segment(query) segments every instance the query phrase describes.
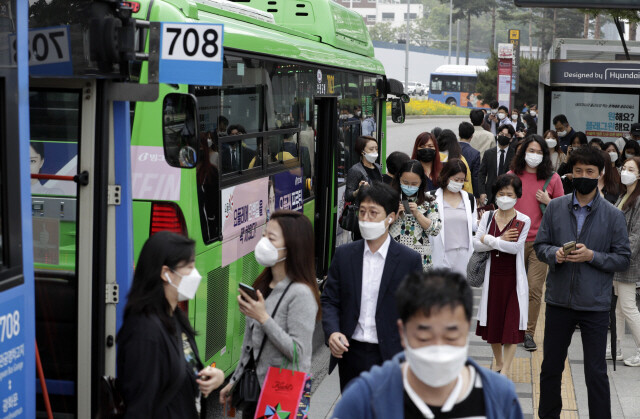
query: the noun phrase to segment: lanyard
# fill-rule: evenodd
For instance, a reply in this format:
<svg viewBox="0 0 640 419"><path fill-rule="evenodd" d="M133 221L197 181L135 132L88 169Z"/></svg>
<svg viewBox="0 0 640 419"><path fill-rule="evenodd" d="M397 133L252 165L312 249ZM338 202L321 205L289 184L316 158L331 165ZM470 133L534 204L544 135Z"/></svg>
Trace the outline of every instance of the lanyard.
<svg viewBox="0 0 640 419"><path fill-rule="evenodd" d="M422 400L408 383L407 374L408 362L403 371L403 387L414 404L421 412L426 419L434 419L435 416L425 402ZM452 410L462 390L463 382L462 372L460 372L458 376L456 384L451 393L445 402L442 407L441 412L448 412Z"/></svg>

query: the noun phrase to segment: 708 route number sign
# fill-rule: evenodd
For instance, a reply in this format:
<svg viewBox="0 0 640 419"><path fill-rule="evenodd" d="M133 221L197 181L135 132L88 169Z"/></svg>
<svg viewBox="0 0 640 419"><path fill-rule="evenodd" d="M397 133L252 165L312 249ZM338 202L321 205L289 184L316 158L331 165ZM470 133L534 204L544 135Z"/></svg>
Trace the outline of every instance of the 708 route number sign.
<svg viewBox="0 0 640 419"><path fill-rule="evenodd" d="M159 68L159 81L163 83L184 84L213 85L218 86L222 84L223 51L223 25L219 24L195 23L172 23L164 22L161 26L161 42Z"/></svg>

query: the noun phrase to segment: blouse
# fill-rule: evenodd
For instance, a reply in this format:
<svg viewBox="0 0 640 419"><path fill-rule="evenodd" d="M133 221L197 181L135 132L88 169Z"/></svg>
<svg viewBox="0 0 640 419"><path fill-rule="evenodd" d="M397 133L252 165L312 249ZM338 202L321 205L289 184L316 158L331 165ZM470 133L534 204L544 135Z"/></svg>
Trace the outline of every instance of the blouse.
<svg viewBox="0 0 640 419"><path fill-rule="evenodd" d="M441 220L435 200L431 201L426 200L423 204L418 205L418 211L431 220L431 224L427 230L424 230L413 214L404 213L390 226L390 233L393 239L397 242L403 244L416 251L422 256L423 271L427 271L432 267L431 246L428 236L436 236L440 233L441 227Z"/></svg>

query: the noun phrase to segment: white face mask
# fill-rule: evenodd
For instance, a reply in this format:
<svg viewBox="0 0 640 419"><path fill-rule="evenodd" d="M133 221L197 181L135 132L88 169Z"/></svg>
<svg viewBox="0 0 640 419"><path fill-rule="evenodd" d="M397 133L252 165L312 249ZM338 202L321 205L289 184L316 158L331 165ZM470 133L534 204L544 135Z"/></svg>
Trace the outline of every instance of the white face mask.
<svg viewBox="0 0 640 419"><path fill-rule="evenodd" d="M513 114L511 118L512 118L512 120L516 121L518 119L518 115L517 114Z"/></svg>
<svg viewBox="0 0 640 419"><path fill-rule="evenodd" d="M563 137L567 135L567 132L565 131L558 131L557 134L559 137Z"/></svg>
<svg viewBox="0 0 640 419"><path fill-rule="evenodd" d="M276 248L267 237L263 237L257 244L255 250L255 257L257 262L261 265L265 267L273 267L277 263L282 261L287 258L278 259L278 251L286 249L286 247Z"/></svg>
<svg viewBox="0 0 640 419"><path fill-rule="evenodd" d="M615 162L618 158L618 154L615 152L610 152L608 153L611 159L611 162Z"/></svg>
<svg viewBox="0 0 640 419"><path fill-rule="evenodd" d="M622 170L620 176L621 174L621 181L623 185L627 186L633 184L637 179L637 175L633 173L626 170Z"/></svg>
<svg viewBox="0 0 640 419"><path fill-rule="evenodd" d="M501 121L502 120L506 117L506 114L502 112L498 113L498 117Z"/></svg>
<svg viewBox="0 0 640 419"><path fill-rule="evenodd" d="M365 153L364 156L366 160L370 163L374 163L377 159L378 157L378 153Z"/></svg>
<svg viewBox="0 0 640 419"><path fill-rule="evenodd" d="M405 347L404 354L411 370L419 380L431 387L441 387L447 385L457 378L465 364L467 359L468 347L468 340L465 346L439 345L426 346L414 349L410 347L405 336Z"/></svg>
<svg viewBox="0 0 640 419"><path fill-rule="evenodd" d="M533 117L535 117L537 115L536 111L530 111L530 115Z"/></svg>
<svg viewBox="0 0 640 419"><path fill-rule="evenodd" d="M628 153L625 153L625 156L627 159L631 159L632 158L636 156Z"/></svg>
<svg viewBox="0 0 640 419"><path fill-rule="evenodd" d="M517 199L515 198L510 197L506 196L501 196L496 198L496 203L499 209L503 211L507 211L511 209L515 206Z"/></svg>
<svg viewBox="0 0 640 419"><path fill-rule="evenodd" d="M491 114L495 115L495 113L496 115L498 111L497 107L496 109L491 109Z"/></svg>
<svg viewBox="0 0 640 419"><path fill-rule="evenodd" d="M551 149L555 148L557 144L557 140L556 140L552 138L548 138L550 139L546 139L545 141L548 147Z"/></svg>
<svg viewBox="0 0 640 419"><path fill-rule="evenodd" d="M365 240L375 240L379 238L386 233L387 227L384 222L388 220L388 218L378 222L359 221L359 227L361 235Z"/></svg>
<svg viewBox="0 0 640 419"><path fill-rule="evenodd" d="M175 286L172 282L168 273L165 273L165 277L168 281L170 285L177 289L178 293L178 302L186 301L190 300L194 298L202 278L195 267L188 275L181 275L173 270L173 272L177 275L181 277L181 281L179 285Z"/></svg>
<svg viewBox="0 0 640 419"><path fill-rule="evenodd" d="M464 185L464 183L455 182L452 180L450 180L447 186L447 188L450 192L455 193L457 193L461 191Z"/></svg>
<svg viewBox="0 0 640 419"><path fill-rule="evenodd" d="M525 158L526 163L530 166L530 167L535 168L541 163L543 159L543 155L538 154L534 153L526 153Z"/></svg>
<svg viewBox="0 0 640 419"><path fill-rule="evenodd" d="M207 139L207 144L209 148L211 148L213 143L212 139L210 138Z"/></svg>

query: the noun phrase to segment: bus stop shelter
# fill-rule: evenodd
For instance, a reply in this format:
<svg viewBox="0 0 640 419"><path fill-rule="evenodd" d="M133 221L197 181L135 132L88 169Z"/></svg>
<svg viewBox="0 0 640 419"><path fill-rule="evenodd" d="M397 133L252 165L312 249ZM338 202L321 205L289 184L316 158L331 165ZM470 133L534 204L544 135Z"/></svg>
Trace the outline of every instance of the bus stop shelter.
<svg viewBox="0 0 640 419"><path fill-rule="evenodd" d="M640 104L640 61L604 61L582 60L551 60L544 63L540 68L538 95L539 112L543 119L539 130L540 134L553 127L552 121L555 115L564 114L575 131L584 131L589 140L600 137L605 143L628 135L631 124L639 122Z"/></svg>

